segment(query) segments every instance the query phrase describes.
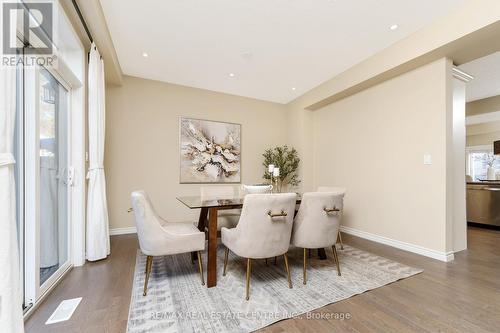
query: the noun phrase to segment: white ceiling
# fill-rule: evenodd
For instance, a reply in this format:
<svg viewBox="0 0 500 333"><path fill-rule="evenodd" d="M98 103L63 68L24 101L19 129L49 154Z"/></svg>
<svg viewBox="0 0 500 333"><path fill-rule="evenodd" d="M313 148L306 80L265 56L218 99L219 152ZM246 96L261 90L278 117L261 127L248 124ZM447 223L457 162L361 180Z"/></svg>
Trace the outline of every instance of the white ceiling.
<svg viewBox="0 0 500 333"><path fill-rule="evenodd" d="M100 0L122 69L125 74L282 103L286 103L345 70L451 11L466 0L238 0L170 0L166 1L144 0ZM388 28L394 24L399 24L399 29L393 31ZM149 53L148 59L142 56L143 51Z"/></svg>
<svg viewBox="0 0 500 333"><path fill-rule="evenodd" d="M460 69L474 76L474 79L467 84L466 89L466 99L468 102L493 96L500 95L500 51L487 56L459 66Z"/></svg>

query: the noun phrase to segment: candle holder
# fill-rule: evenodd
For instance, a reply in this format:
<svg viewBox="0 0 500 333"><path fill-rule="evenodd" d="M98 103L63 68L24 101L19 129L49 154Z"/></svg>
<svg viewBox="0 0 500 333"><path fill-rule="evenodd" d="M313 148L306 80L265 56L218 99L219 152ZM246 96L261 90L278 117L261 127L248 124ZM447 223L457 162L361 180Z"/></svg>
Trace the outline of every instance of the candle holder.
<svg viewBox="0 0 500 333"><path fill-rule="evenodd" d="M275 167L274 164L269 164L268 169L268 171L270 175L270 184L272 188L271 189L271 193L274 193L274 180L273 176Z"/></svg>
<svg viewBox="0 0 500 333"><path fill-rule="evenodd" d="M276 183L276 185L277 193L281 193L281 187L280 189L279 184L280 178L279 180L280 173L280 169L275 167L273 171L273 175L275 179Z"/></svg>

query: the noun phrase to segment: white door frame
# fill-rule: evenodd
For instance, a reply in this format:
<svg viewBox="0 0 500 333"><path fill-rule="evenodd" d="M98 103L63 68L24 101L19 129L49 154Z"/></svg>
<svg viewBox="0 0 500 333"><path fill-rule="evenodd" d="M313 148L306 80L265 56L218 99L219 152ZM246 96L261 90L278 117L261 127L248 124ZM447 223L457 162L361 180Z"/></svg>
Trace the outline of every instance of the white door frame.
<svg viewBox="0 0 500 333"><path fill-rule="evenodd" d="M56 279L48 279L44 284L43 292L36 290L39 284L39 272L33 272L38 266L39 255L34 253L39 244L33 245L24 254L22 260L26 260L26 269L23 273L24 277L36 277L36 283L26 284L25 297L25 319L32 313L39 303L66 273L74 266L82 266L85 262L85 202L86 198L85 161L85 119L86 105L85 101L86 65L87 60L84 46L60 4L61 0L55 0L58 9L56 17L64 20L60 22L71 35L64 40L60 40L61 46L73 38L74 46L71 53L58 54L59 50L55 50L58 60L58 66L54 68L46 68L68 91L68 145L70 145L68 156L68 165L73 167L73 171L68 188L68 205L69 209L68 222L68 262L62 269L67 269ZM24 165L22 181L25 187L21 189L18 198L23 205L24 223L24 229L29 230L29 223L39 224L39 199L35 190L39 188L39 178L36 173L39 168L39 158L38 145L39 135L37 105L39 99L36 74L37 70L32 67L24 67L23 84L25 88L23 96L24 104L24 125L21 132L23 139L20 143L24 149ZM35 232L24 235L24 245L36 243L36 229L32 228ZM31 82L25 82L26 77L31 77Z"/></svg>
<svg viewBox="0 0 500 333"><path fill-rule="evenodd" d="M39 119L39 97L40 67L25 68L25 115L25 122L26 126L25 135L25 180L25 216L25 260L26 264L25 277L26 286L25 293L25 304L34 304L43 297L51 288L72 266L72 237L73 233L71 220L72 212L72 191L71 186L67 186L67 236L67 260L40 286L40 278L40 186ZM71 119L71 88L57 73L52 70L45 68L68 92L67 100L68 116L66 120L68 145L67 164L71 166L72 141L71 136L72 132Z"/></svg>

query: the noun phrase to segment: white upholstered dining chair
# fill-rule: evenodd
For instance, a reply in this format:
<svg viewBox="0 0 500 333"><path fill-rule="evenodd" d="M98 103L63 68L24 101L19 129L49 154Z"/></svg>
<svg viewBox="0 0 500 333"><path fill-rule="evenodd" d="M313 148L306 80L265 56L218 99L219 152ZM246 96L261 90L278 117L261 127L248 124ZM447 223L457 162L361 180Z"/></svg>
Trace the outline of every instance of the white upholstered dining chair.
<svg viewBox="0 0 500 333"><path fill-rule="evenodd" d="M242 185L241 189L242 189L244 195L251 194L268 194L272 192L273 186L274 185L269 185L263 184L261 185Z"/></svg>
<svg viewBox="0 0 500 333"><path fill-rule="evenodd" d="M135 191L131 193L132 209L134 213L140 248L143 254L147 256L144 287L143 295L146 296L148 282L152 267L153 257L193 252L196 251L198 256L198 265L201 282L204 285L203 271L200 251L204 250L205 246L205 234L197 229L193 223L189 222L178 222L174 223L165 221L155 211L147 195L144 191Z"/></svg>
<svg viewBox="0 0 500 333"><path fill-rule="evenodd" d="M239 196L235 187L233 186L225 186L215 185L213 186L205 186L200 188L201 201L212 200L227 199L231 199ZM239 220L240 216L240 209L232 209L228 210L219 210L217 217L217 228L219 232L222 227L230 228L234 228L237 224Z"/></svg>
<svg viewBox="0 0 500 333"><path fill-rule="evenodd" d="M310 192L303 194L300 207L294 221L291 243L297 247L303 248L303 283L306 284L307 278L307 250L319 248L331 247L332 249L337 268L338 275L341 276L339 259L337 253L335 245L337 241L340 223L340 217L343 207L343 195L329 192Z"/></svg>
<svg viewBox="0 0 500 333"><path fill-rule="evenodd" d="M320 192L328 192L342 195L342 199L345 195L347 190L345 189L347 188L339 187L332 187L320 186L317 191ZM344 249L343 244L342 236L339 227L338 236L338 241L342 250Z"/></svg>
<svg viewBox="0 0 500 333"><path fill-rule="evenodd" d="M296 193L284 193L282 194L250 194L245 196L241 216L238 224L234 229L221 228L222 243L226 246L225 254L223 275L226 275L229 250L239 256L247 259L246 284L246 300L249 300L249 289L252 259L262 259L277 256L283 256L289 284L289 288L293 288L289 270L287 254L289 247L296 201Z"/></svg>

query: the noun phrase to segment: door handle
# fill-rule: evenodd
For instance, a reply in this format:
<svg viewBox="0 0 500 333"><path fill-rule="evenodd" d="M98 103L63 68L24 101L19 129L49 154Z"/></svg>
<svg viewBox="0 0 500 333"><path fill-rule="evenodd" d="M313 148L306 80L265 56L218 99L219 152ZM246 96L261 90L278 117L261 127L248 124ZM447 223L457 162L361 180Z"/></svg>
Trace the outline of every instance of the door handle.
<svg viewBox="0 0 500 333"><path fill-rule="evenodd" d="M74 186L74 181L75 171L73 166L71 166L68 168L67 181L67 185L70 186Z"/></svg>
<svg viewBox="0 0 500 333"><path fill-rule="evenodd" d="M492 191L500 191L500 188L486 187L484 187L483 190Z"/></svg>

